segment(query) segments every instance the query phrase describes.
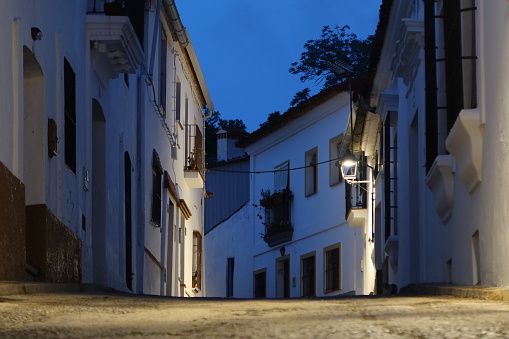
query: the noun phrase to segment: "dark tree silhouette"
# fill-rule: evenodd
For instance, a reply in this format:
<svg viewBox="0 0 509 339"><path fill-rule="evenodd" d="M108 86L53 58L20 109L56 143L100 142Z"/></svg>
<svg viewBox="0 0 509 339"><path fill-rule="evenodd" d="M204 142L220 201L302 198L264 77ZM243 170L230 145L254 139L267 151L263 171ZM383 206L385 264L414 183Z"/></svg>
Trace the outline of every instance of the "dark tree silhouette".
<svg viewBox="0 0 509 339"><path fill-rule="evenodd" d="M307 41L304 45L305 50L301 55L300 61L292 63L289 72L296 75L300 75L300 80L303 82L310 80L314 80L317 84L323 82L323 88L327 88L335 84L346 80L349 75L345 74L338 75L334 71L330 64L338 61L351 66L353 72L352 76L358 76L368 72L370 54L374 36L372 35L364 40L358 39L356 34L349 32L350 26L338 27L323 26L320 38Z"/></svg>

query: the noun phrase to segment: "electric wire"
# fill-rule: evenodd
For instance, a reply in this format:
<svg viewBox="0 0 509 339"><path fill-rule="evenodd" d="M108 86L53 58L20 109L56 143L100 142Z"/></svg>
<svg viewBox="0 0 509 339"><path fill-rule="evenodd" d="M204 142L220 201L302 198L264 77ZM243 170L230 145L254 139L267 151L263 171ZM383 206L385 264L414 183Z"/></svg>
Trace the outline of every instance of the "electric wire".
<svg viewBox="0 0 509 339"><path fill-rule="evenodd" d="M227 170L211 168L207 168L207 171L212 172L212 171L219 172L235 173L254 174L274 173L278 172L291 171L303 169L310 167L312 167L323 164L328 163L339 160L339 156L338 158L330 159L326 161L319 162L314 165L309 165L297 167L286 169L268 170L262 171L245 171L231 170Z"/></svg>

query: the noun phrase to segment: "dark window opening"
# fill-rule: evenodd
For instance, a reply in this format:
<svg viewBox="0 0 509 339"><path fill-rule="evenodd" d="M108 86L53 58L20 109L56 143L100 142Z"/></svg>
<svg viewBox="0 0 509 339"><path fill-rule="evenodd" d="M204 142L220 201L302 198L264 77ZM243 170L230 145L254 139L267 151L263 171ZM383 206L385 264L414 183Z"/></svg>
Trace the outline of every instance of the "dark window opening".
<svg viewBox="0 0 509 339"><path fill-rule="evenodd" d="M162 197L162 177L163 171L158 153L154 149L153 153L152 172L152 181L153 185L152 190L152 198L151 221L154 222L157 226L161 226Z"/></svg>
<svg viewBox="0 0 509 339"><path fill-rule="evenodd" d="M64 58L64 109L65 113L64 126L64 133L65 163L72 172L76 175L76 90L75 86L76 86L75 74L67 59Z"/></svg>
<svg viewBox="0 0 509 339"><path fill-rule="evenodd" d="M130 20L134 30L142 48L144 48L144 34L145 4L145 0L125 0L125 6L126 12Z"/></svg>
<svg viewBox="0 0 509 339"><path fill-rule="evenodd" d="M227 284L226 297L233 297L234 285L234 265L235 259L233 258L227 258Z"/></svg>
<svg viewBox="0 0 509 339"><path fill-rule="evenodd" d="M124 205L125 211L124 215L125 219L125 253L126 257L125 261L126 269L126 274L125 278L127 287L132 290L133 271L132 266L132 206L131 169L131 163L130 158L128 152L124 152Z"/></svg>

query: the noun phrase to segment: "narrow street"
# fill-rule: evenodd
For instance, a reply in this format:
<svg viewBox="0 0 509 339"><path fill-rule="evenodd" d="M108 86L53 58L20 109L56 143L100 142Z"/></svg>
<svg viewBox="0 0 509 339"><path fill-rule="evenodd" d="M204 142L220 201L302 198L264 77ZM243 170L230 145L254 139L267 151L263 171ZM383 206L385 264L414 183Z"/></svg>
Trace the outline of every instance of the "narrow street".
<svg viewBox="0 0 509 339"><path fill-rule="evenodd" d="M188 299L86 293L60 294L26 294L0 297L0 338L167 338L171 337L194 338L396 338L507 338L509 334L509 303L447 297L359 297L327 299L262 300Z"/></svg>

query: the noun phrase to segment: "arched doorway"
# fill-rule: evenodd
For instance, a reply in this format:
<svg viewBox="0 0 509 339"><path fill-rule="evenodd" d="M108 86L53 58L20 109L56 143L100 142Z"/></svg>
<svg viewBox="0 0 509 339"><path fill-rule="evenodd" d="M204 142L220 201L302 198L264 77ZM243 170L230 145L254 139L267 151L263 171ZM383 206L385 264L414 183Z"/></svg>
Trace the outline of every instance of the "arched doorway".
<svg viewBox="0 0 509 339"><path fill-rule="evenodd" d="M24 111L23 134L23 181L25 185L26 199L26 205L45 204L45 169L44 160L47 153L44 149L45 142L44 138L45 134L44 113L44 79L42 70L33 53L27 46L23 46L23 97Z"/></svg>
<svg viewBox="0 0 509 339"><path fill-rule="evenodd" d="M98 101L93 98L92 105L92 174L91 178L92 186L92 240L93 262L93 283L107 285L106 254L106 180L106 122L102 108Z"/></svg>

